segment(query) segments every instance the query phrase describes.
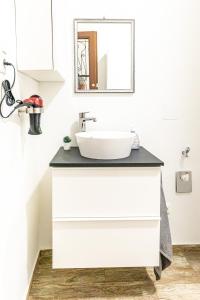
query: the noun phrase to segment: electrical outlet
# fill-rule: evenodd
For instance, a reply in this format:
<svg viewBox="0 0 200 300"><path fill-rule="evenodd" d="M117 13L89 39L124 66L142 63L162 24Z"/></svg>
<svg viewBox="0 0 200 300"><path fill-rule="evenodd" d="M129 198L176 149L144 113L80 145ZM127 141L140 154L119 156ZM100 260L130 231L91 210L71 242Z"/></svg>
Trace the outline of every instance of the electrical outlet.
<svg viewBox="0 0 200 300"><path fill-rule="evenodd" d="M6 58L6 52L2 50L0 50L0 74L5 74L6 70L5 69L4 63L3 63Z"/></svg>

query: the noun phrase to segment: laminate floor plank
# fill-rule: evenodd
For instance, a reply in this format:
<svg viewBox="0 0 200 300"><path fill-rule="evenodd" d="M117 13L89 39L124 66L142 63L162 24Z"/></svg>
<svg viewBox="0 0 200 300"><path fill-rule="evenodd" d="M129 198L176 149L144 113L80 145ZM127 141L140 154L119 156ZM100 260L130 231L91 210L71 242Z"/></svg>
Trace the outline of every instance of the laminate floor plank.
<svg viewBox="0 0 200 300"><path fill-rule="evenodd" d="M155 280L155 276L152 268L121 268L77 269L64 269L52 270L52 250L41 251L33 277L32 283L29 294L28 300L83 300L144 300L200 300L200 245L193 246L174 246L174 256L172 265L162 273L162 278L158 281Z"/></svg>

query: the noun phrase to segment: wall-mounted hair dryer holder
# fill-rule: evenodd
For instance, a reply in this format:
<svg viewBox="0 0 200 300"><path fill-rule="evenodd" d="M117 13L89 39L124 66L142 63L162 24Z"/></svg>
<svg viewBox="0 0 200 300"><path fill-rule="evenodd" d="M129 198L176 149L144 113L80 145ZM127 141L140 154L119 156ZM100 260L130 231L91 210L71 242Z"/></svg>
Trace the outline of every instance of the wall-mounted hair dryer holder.
<svg viewBox="0 0 200 300"><path fill-rule="evenodd" d="M23 107L24 104L23 103L21 108L18 108L18 112L19 116L24 113L29 114L30 123L30 127L28 133L29 134L34 135L38 135L42 133L41 126L40 128L41 113L45 112L43 107L32 107L27 106ZM25 105L27 105L26 103Z"/></svg>
<svg viewBox="0 0 200 300"><path fill-rule="evenodd" d="M42 133L40 126L41 113L43 113L43 104L44 106L43 99L38 95L33 95L26 99L22 100L15 100L15 98L12 93L12 89L15 83L16 72L13 64L8 62L4 60L3 64L4 64L5 68L7 66L11 66L13 70L13 81L11 85L9 81L9 80L6 79L2 82L1 87L1 91L5 93L1 96L0 105L0 116L3 118L8 118L17 110L18 110L18 114L25 113L29 114L30 124L30 128L28 132L29 134L34 135L38 135ZM6 115L3 111L3 107L6 107L5 106L9 107L13 107L13 109L7 114Z"/></svg>
<svg viewBox="0 0 200 300"><path fill-rule="evenodd" d="M23 109L23 108L18 109L18 114L20 115L22 113L35 114L42 113L44 112L44 108L40 108L36 107L37 108L31 107L27 107Z"/></svg>

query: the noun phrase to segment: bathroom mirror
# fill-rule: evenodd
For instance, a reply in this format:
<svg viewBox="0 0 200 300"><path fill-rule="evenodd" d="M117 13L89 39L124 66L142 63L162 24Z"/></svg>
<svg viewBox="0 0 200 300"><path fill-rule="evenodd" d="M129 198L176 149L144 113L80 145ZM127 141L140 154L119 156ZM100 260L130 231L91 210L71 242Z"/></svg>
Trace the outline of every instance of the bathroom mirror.
<svg viewBox="0 0 200 300"><path fill-rule="evenodd" d="M134 20L86 19L76 19L74 22L74 36L75 76L75 92L80 93L134 93L134 38Z"/></svg>

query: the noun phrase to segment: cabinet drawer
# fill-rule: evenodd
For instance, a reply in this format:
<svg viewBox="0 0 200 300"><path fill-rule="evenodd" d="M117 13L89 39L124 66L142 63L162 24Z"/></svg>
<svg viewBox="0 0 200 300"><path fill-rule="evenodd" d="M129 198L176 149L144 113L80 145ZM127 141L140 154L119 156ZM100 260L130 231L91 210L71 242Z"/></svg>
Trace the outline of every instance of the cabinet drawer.
<svg viewBox="0 0 200 300"><path fill-rule="evenodd" d="M81 168L53 169L53 217L102 217L100 216L108 217L117 216L121 217L126 216L160 216L160 168L155 167L153 168Z"/></svg>
<svg viewBox="0 0 200 300"><path fill-rule="evenodd" d="M57 221L53 222L53 268L81 268L114 267L130 267L153 266L157 266L159 263L159 239L160 221L155 219L149 220L99 220L88 221L86 218L86 221Z"/></svg>

